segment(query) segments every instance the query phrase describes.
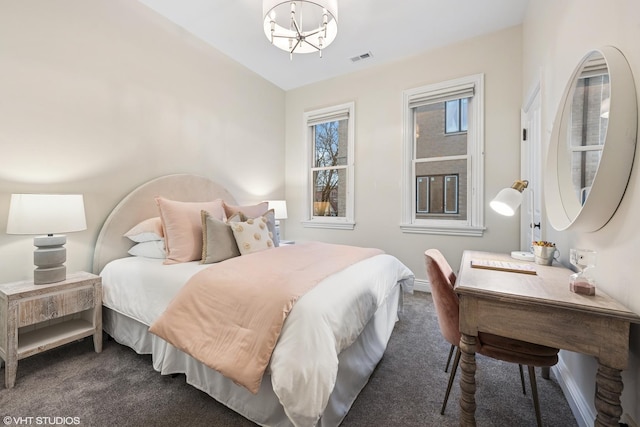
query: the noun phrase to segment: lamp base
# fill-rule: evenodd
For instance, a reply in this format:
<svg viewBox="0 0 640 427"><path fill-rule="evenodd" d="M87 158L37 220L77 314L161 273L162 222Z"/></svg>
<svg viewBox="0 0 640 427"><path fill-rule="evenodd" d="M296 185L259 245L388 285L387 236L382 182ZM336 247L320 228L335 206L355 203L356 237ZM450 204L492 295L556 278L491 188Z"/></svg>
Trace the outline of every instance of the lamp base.
<svg viewBox="0 0 640 427"><path fill-rule="evenodd" d="M39 285L53 283L63 281L66 279L66 266L62 265L56 267L46 268L36 268L34 271L34 285Z"/></svg>
<svg viewBox="0 0 640 427"><path fill-rule="evenodd" d="M518 251L512 251L511 253L511 257L519 260L533 262L534 260L534 254L530 252Z"/></svg>
<svg viewBox="0 0 640 427"><path fill-rule="evenodd" d="M34 271L34 285L53 283L66 280L66 268L64 264L66 260L66 249L64 245L66 242L66 236L62 235L50 235L46 236L39 236L34 238L34 244L37 248L34 252L34 263L37 267Z"/></svg>

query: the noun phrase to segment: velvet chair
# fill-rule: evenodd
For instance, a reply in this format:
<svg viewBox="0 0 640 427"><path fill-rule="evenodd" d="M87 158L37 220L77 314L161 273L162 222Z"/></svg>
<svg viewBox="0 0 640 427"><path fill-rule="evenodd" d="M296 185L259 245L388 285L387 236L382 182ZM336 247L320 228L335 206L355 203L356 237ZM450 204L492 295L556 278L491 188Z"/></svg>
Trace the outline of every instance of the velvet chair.
<svg viewBox="0 0 640 427"><path fill-rule="evenodd" d="M454 290L456 275L440 251L436 249L430 249L425 252L425 260L427 275L430 282L432 296L437 314L439 327L442 334L449 343L456 348L456 352L443 404L440 413L444 414L449 396L460 360L461 353L459 345L461 335L459 329L459 304L458 297ZM487 333L479 332L477 337L476 352L485 356L520 365L520 375L524 391L524 381L522 369L522 365L528 366L528 370L537 422L538 427L542 425L541 420L535 373L535 367L550 367L556 364L558 360L558 349L522 341Z"/></svg>

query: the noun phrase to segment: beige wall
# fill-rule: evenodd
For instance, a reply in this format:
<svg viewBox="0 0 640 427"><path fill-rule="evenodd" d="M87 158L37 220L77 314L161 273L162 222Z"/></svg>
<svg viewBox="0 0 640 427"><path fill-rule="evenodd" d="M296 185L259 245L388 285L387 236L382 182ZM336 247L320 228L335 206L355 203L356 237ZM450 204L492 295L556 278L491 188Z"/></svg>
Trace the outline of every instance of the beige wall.
<svg viewBox="0 0 640 427"><path fill-rule="evenodd" d="M542 88L543 140L546 151L557 108L566 83L581 58L591 49L606 45L616 46L625 54L635 77L637 93L640 88L640 48L638 44L640 37L640 3L636 0L616 0L608 2L597 0L568 0L560 2L552 0L531 0L523 27L523 96L539 80ZM638 253L640 242L637 220L640 209L640 192L638 168L640 150L636 150L635 163L629 184L621 204L611 221L602 229L593 233L557 232L547 226L543 228L547 239L556 242L561 250L562 258L566 263L570 247L592 249L598 251L597 278L599 288L624 303L636 313L640 313L640 286L637 273ZM580 421L591 424L595 411L593 407L594 383L596 364L593 358L571 353L563 352L561 365L568 377L570 393ZM640 424L640 326L633 324L631 334L631 348L629 369L623 373L624 388L622 400L624 415L623 420L632 425Z"/></svg>
<svg viewBox="0 0 640 427"><path fill-rule="evenodd" d="M423 252L430 247L440 248L454 266L459 264L462 250L478 248L501 251L519 248L518 219L500 217L485 209L485 224L487 229L483 238L418 234L405 234L400 229L401 214L402 122L402 98L403 90L485 72L485 198L487 202L503 187L511 184L519 175L519 131L521 96L521 28L516 27L434 51L402 61L326 81L286 92L286 189L289 217L286 221L286 239L319 240L379 247L396 256L415 272L418 279L426 280ZM303 111L355 101L355 227L354 231L303 228L300 223L304 210L307 173L303 119Z"/></svg>
<svg viewBox="0 0 640 427"><path fill-rule="evenodd" d="M138 2L127 0L27 0L0 2L0 231L0 282L32 278L32 237L4 234L10 194L18 192L84 193L89 230L67 235L68 271L90 269L94 243L101 225L110 211L128 191L147 180L169 173L194 173L219 181L243 202L284 197L284 92L162 18Z"/></svg>

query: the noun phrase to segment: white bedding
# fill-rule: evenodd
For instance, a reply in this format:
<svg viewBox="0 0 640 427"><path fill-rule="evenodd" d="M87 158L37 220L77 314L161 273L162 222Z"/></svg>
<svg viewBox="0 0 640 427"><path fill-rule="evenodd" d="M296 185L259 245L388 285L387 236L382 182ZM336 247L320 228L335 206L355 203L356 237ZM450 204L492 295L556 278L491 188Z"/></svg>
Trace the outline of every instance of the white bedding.
<svg viewBox="0 0 640 427"><path fill-rule="evenodd" d="M338 355L356 340L376 311L385 302L388 295L400 284L405 292L413 292L413 273L395 258L389 255L379 255L358 263L326 279L299 300L289 314L271 359L269 370L272 387L292 424L298 426L315 426L326 406L334 387L338 370ZM103 280L103 304L109 308L149 326L164 310L181 285L185 283L189 277L207 266L195 262L163 266L162 260L132 257L115 260L107 265L101 273ZM385 347L388 337L380 337L381 341Z"/></svg>

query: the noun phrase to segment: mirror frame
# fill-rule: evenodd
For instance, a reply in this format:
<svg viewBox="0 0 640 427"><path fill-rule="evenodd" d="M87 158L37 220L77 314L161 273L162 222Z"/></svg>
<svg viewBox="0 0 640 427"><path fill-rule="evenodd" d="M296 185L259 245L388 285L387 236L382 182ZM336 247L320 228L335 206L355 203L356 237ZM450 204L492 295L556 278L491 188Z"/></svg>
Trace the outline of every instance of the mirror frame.
<svg viewBox="0 0 640 427"><path fill-rule="evenodd" d="M547 216L552 227L559 231L569 230L590 232L598 230L606 225L618 208L628 184L635 154L637 136L638 112L634 79L629 65L623 54L616 47L606 46L589 52L581 59L566 87L557 112L550 141L544 179L544 194ZM570 166L558 163L562 157L560 150L568 148L566 138L571 110L571 104L576 83L585 63L593 53L601 53L608 67L610 87L610 104L608 125L599 165L590 192L584 203L573 217L565 206L576 205L574 200L563 200L567 193L567 186L573 187Z"/></svg>

